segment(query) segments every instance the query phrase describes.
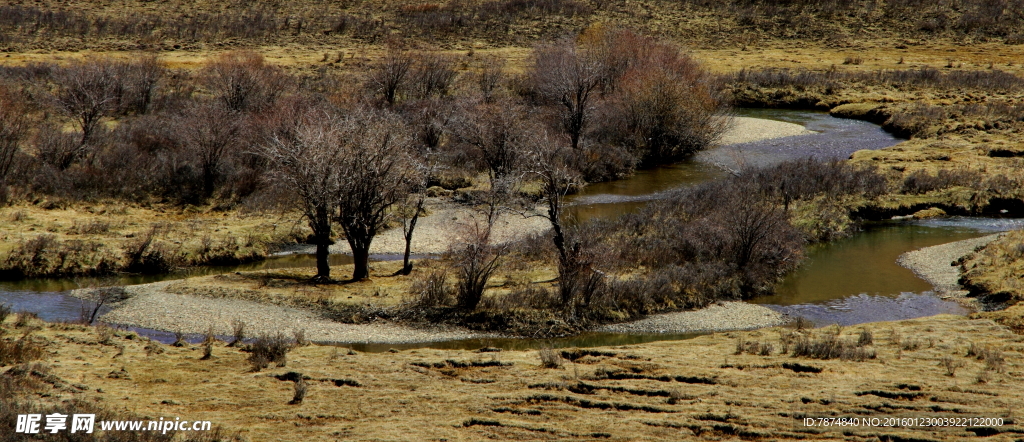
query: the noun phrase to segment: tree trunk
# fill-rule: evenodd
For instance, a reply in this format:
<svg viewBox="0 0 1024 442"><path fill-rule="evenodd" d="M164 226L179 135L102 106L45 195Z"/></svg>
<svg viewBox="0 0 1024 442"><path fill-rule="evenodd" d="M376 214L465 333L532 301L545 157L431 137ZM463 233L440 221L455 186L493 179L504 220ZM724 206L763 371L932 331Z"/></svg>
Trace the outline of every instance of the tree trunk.
<svg viewBox="0 0 1024 442"><path fill-rule="evenodd" d="M331 226L327 208L316 208L314 219L310 221L310 226L314 232L316 247L316 258L317 274L314 278L314 282L321 283L330 282L329 248L331 244Z"/></svg>
<svg viewBox="0 0 1024 442"><path fill-rule="evenodd" d="M553 235L552 239L558 253L559 265L559 287L562 303L564 308L570 307L572 294L571 265L566 246L566 241L561 222L561 196L559 183L551 177L547 184L548 218L553 230Z"/></svg>
<svg viewBox="0 0 1024 442"><path fill-rule="evenodd" d="M412 269L412 265L410 261L411 247L411 234L406 237L404 256L403 261L403 267L400 272L400 274L405 275L411 274Z"/></svg>
<svg viewBox="0 0 1024 442"><path fill-rule="evenodd" d="M204 166L202 176L203 174L203 194L204 198L210 198L213 194L214 186L216 177L212 166Z"/></svg>
<svg viewBox="0 0 1024 442"><path fill-rule="evenodd" d="M405 241L405 247L403 261L403 267L399 273L403 275L410 275L412 270L412 265L410 261L411 249L411 243L416 225L420 214L423 209L424 200L421 195L414 210L414 213L410 219L406 232L404 233Z"/></svg>
<svg viewBox="0 0 1024 442"><path fill-rule="evenodd" d="M330 280L329 251L329 237L326 241L318 236L316 247L316 258L317 274L315 278L318 282L325 282Z"/></svg>
<svg viewBox="0 0 1024 442"><path fill-rule="evenodd" d="M354 263L353 280L357 281L365 279L369 277L368 269L369 247L359 247L353 246L352 248Z"/></svg>

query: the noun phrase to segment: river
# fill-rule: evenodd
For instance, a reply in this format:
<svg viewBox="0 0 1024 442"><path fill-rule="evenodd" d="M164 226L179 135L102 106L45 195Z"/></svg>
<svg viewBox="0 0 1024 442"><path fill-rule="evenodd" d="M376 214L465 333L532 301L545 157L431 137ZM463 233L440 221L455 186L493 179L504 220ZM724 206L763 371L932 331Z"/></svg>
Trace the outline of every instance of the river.
<svg viewBox="0 0 1024 442"><path fill-rule="evenodd" d="M1021 221L1013 219L971 218L944 218L918 221L910 220L868 223L861 231L848 238L810 247L805 262L779 284L774 295L755 299L751 301L788 314L802 316L819 325L836 323L844 326L867 322L906 319L943 313L964 314L969 311L955 302L940 299L930 292L930 285L896 263L896 258L902 253L920 248L1023 227ZM739 110L736 115L798 123L817 133L720 147L675 164L641 171L627 179L591 185L568 201L571 214L581 220L599 217L613 217L634 210L674 189L727 176L723 168L736 169L746 166L766 167L781 161L811 156L822 158L845 158L859 149L877 149L893 145L900 141L870 122L832 118L827 113L778 110ZM120 277L101 280L29 280L0 283L0 303L10 304L15 311L31 311L48 321L72 321L80 319L84 307L81 301L66 294L68 290L88 285L136 284L216 273L314 265L314 257L307 255L288 255L242 266L201 268L172 274L141 277ZM592 333L570 338L551 340L494 339L399 345L352 345L358 350L377 351L403 347L464 348L495 346L511 349L521 348L579 346L620 345L691 337L695 335L665 334L628 335L603 333ZM151 330L134 329L142 334L164 341L173 340L173 334ZM332 264L350 263L350 256L332 254ZM394 259L390 255L375 259Z"/></svg>

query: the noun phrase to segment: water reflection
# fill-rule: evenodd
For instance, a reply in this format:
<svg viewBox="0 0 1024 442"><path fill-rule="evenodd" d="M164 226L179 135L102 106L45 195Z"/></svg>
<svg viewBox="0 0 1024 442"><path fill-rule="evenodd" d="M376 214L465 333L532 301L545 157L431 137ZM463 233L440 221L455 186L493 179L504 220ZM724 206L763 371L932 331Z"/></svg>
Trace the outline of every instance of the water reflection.
<svg viewBox="0 0 1024 442"><path fill-rule="evenodd" d="M901 223L879 223L865 226L864 231L845 239L810 247L805 260L800 268L786 276L778 286L774 295L756 298L752 302L763 304L791 305L806 303L819 303L858 294L880 295L893 297L905 292L921 292L931 290L932 286L895 262L902 253L926 247L982 236L988 233L980 231L968 223L955 227L932 227L919 222ZM991 222L986 219L973 219L978 224L985 225Z"/></svg>
<svg viewBox="0 0 1024 442"><path fill-rule="evenodd" d="M882 148L894 145L901 141L875 125L864 121L834 118L823 112L762 109L737 110L739 116L778 120L801 124L818 133L737 144L710 149L678 163L638 172L628 179L589 185L581 192L568 198L567 212L578 220L614 217L640 209L649 201L665 197L672 189L693 185L728 176L723 167L734 170L750 167L765 167L785 161L808 157L827 159L845 159L857 150Z"/></svg>
<svg viewBox="0 0 1024 442"><path fill-rule="evenodd" d="M767 307L792 316L806 318L818 326L833 324L847 326L869 322L892 321L944 314L953 314L962 315L970 313L970 310L955 302L943 300L930 293L902 293L894 297L862 294L836 299L823 303L808 303L793 305L767 305Z"/></svg>

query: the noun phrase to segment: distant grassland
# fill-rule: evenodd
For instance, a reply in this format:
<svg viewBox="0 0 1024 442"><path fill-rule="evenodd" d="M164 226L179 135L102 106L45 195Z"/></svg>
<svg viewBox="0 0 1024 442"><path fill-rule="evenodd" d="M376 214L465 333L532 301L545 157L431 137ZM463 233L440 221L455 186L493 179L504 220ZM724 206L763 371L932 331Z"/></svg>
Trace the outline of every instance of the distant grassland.
<svg viewBox="0 0 1024 442"><path fill-rule="evenodd" d="M938 39L950 38L967 43L997 41L1012 44L1024 43L1024 18L1017 3L976 0L949 0L928 3L913 0L875 1L797 0L780 2L764 0L735 0L721 3L701 0L629 2L618 0L498 0L446 2L393 1L379 2L354 1L338 2L285 1L268 4L253 1L219 0L196 2L88 1L70 3L40 2L30 6L14 1L0 7L0 45L10 51L43 50L79 50L196 49L240 45L334 45L348 42L381 43L398 38L444 47L479 45L492 46L529 45L540 40L574 33L595 22L610 22L678 40L720 47L754 45L765 39L819 41L831 47L847 47L861 40L888 38Z"/></svg>

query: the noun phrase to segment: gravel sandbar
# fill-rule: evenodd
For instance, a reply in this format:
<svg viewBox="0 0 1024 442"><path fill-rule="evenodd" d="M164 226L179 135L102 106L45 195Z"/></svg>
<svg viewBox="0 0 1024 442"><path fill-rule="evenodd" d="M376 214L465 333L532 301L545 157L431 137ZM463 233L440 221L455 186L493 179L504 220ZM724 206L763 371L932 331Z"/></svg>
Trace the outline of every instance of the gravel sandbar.
<svg viewBox="0 0 1024 442"><path fill-rule="evenodd" d="M911 270L921 278L933 285L939 296L945 298L963 298L967 293L959 284L960 268L954 264L959 259L998 238L1002 234L994 234L981 237L953 242L924 248L902 254L896 262L900 265Z"/></svg>
<svg viewBox="0 0 1024 442"><path fill-rule="evenodd" d="M232 322L239 319L246 324L246 336L253 336L273 334L280 332L290 337L297 331L304 330L306 339L317 342L370 343L395 344L498 337L494 334L481 333L450 327L431 329L414 328L392 323L346 324L323 318L311 311L228 298L207 298L169 293L164 290L173 280L156 283L125 287L132 297L116 305L114 309L99 318L102 322L192 334L200 334L212 329L215 335L232 336Z"/></svg>
<svg viewBox="0 0 1024 442"><path fill-rule="evenodd" d="M769 308L744 302L721 302L698 310L652 315L644 319L631 322L607 325L595 330L602 332L625 333L681 333L755 329L780 325L788 321L786 316Z"/></svg>

